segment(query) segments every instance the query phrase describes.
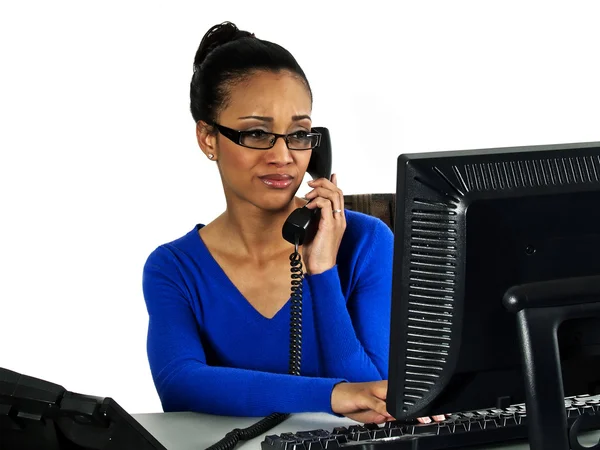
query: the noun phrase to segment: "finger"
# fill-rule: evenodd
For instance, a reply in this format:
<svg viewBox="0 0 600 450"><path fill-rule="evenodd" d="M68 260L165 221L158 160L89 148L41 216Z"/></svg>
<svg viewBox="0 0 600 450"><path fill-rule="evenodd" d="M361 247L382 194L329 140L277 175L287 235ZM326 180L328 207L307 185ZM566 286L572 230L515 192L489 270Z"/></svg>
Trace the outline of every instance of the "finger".
<svg viewBox="0 0 600 450"><path fill-rule="evenodd" d="M373 395L382 400L386 400L387 394L388 384L387 380L383 380L385 381L378 382L372 389Z"/></svg>
<svg viewBox="0 0 600 450"><path fill-rule="evenodd" d="M312 209L321 208L321 220L324 219L330 223L330 226L333 226L333 221L334 221L332 209L332 203L327 199L320 197L316 197L309 202L306 206L308 209Z"/></svg>
<svg viewBox="0 0 600 450"><path fill-rule="evenodd" d="M379 414L377 414L371 419L371 423L375 423L380 424L394 420L393 418Z"/></svg>
<svg viewBox="0 0 600 450"><path fill-rule="evenodd" d="M306 194L306 198L321 196L322 197L327 198L333 201L334 198L339 195L339 193L337 189L331 189L324 187L320 187L320 186L314 188Z"/></svg>
<svg viewBox="0 0 600 450"><path fill-rule="evenodd" d="M373 397L371 395L367 395L364 397L365 405L366 407L386 417L391 418L392 416L387 411L387 407L385 402L379 398Z"/></svg>
<svg viewBox="0 0 600 450"><path fill-rule="evenodd" d="M309 186L314 187L327 187L331 189L335 189L335 184L330 180L326 178L319 178L317 179L308 181Z"/></svg>
<svg viewBox="0 0 600 450"><path fill-rule="evenodd" d="M338 179L337 174L332 174L331 178L331 182L335 185L337 189L335 190L336 191L339 199L339 203L340 207L334 209L340 209L343 211L340 215L341 219L345 219L344 208L345 203L344 196L343 192L338 188L337 188L338 184Z"/></svg>
<svg viewBox="0 0 600 450"><path fill-rule="evenodd" d="M335 183L332 181L325 178L320 178L316 180L312 180L308 182L309 186L313 188L321 187L324 188L329 189L333 191L337 191L341 192L341 191L337 186L337 175L333 174L335 175Z"/></svg>
<svg viewBox="0 0 600 450"><path fill-rule="evenodd" d="M345 414L345 416L351 419L361 423L383 423L388 422L394 420L381 415L377 413L370 410L366 410L353 413Z"/></svg>
<svg viewBox="0 0 600 450"><path fill-rule="evenodd" d="M432 417L434 421L439 422L444 421L446 419L445 415L434 415Z"/></svg>
<svg viewBox="0 0 600 450"><path fill-rule="evenodd" d="M343 218L344 214L343 201L341 201L339 192L324 188L318 187L306 194L305 198L309 199L313 199L319 197L327 199L332 203L332 209L341 211L335 214Z"/></svg>
<svg viewBox="0 0 600 450"><path fill-rule="evenodd" d="M337 183L338 179L336 174L332 174L332 180L327 180L326 178L322 178L315 180L310 180L308 183L309 186L313 188L322 188L332 190L332 191L341 193L343 195L342 191L338 188Z"/></svg>
<svg viewBox="0 0 600 450"><path fill-rule="evenodd" d="M422 418L417 418L417 421L424 424L427 424L432 422L430 417L420 417Z"/></svg>
<svg viewBox="0 0 600 450"><path fill-rule="evenodd" d="M326 209L333 210L334 206L331 200L325 197L321 196L311 196L313 197L309 199L309 203L306 206L310 209L315 209L313 208L318 207L322 209Z"/></svg>

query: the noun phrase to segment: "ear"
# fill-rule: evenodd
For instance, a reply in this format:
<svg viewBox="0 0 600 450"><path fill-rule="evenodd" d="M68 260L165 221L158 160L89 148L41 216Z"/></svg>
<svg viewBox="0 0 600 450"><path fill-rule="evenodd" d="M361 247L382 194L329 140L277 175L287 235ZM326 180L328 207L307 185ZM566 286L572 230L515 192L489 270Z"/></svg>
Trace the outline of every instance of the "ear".
<svg viewBox="0 0 600 450"><path fill-rule="evenodd" d="M216 135L212 126L209 125L205 122L201 120L197 122L196 129L196 134L198 143L202 151L210 160L215 161L218 159L216 140Z"/></svg>

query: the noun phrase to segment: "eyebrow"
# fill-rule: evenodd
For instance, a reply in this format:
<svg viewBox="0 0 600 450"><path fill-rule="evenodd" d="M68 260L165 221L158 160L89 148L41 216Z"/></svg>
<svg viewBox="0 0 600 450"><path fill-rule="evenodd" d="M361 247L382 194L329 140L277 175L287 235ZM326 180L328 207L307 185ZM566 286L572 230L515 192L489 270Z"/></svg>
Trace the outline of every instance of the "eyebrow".
<svg viewBox="0 0 600 450"><path fill-rule="evenodd" d="M248 116L244 116L237 118L240 119L255 119L267 122L273 122L273 118L271 117L261 116L252 115ZM308 115L294 115L296 116L292 116L292 120L295 121L304 120L302 119L307 119L311 120L310 116Z"/></svg>

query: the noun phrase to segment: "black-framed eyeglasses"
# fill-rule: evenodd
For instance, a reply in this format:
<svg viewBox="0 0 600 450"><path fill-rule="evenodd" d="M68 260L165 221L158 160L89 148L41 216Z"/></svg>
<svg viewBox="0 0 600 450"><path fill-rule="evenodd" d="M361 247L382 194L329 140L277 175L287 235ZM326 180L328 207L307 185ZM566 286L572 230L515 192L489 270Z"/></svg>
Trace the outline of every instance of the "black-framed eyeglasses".
<svg viewBox="0 0 600 450"><path fill-rule="evenodd" d="M303 130L288 134L283 134L271 133L260 130L238 131L213 122L213 124L221 134L235 143L248 148L265 150L272 148L275 144L278 138L283 138L289 150L309 150L319 146L321 137L321 133L304 131Z"/></svg>

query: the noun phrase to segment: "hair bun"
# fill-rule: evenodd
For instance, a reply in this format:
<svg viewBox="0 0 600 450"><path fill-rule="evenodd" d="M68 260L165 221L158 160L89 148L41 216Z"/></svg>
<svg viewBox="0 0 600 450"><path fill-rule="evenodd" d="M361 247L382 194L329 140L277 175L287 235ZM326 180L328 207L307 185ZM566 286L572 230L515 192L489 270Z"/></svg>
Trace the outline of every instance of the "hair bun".
<svg viewBox="0 0 600 450"><path fill-rule="evenodd" d="M227 21L210 28L204 36L197 51L194 61L194 65L195 69L199 68L202 63L206 58L208 54L218 47L229 42L246 37L253 37L255 34L245 31L239 30L236 25Z"/></svg>

